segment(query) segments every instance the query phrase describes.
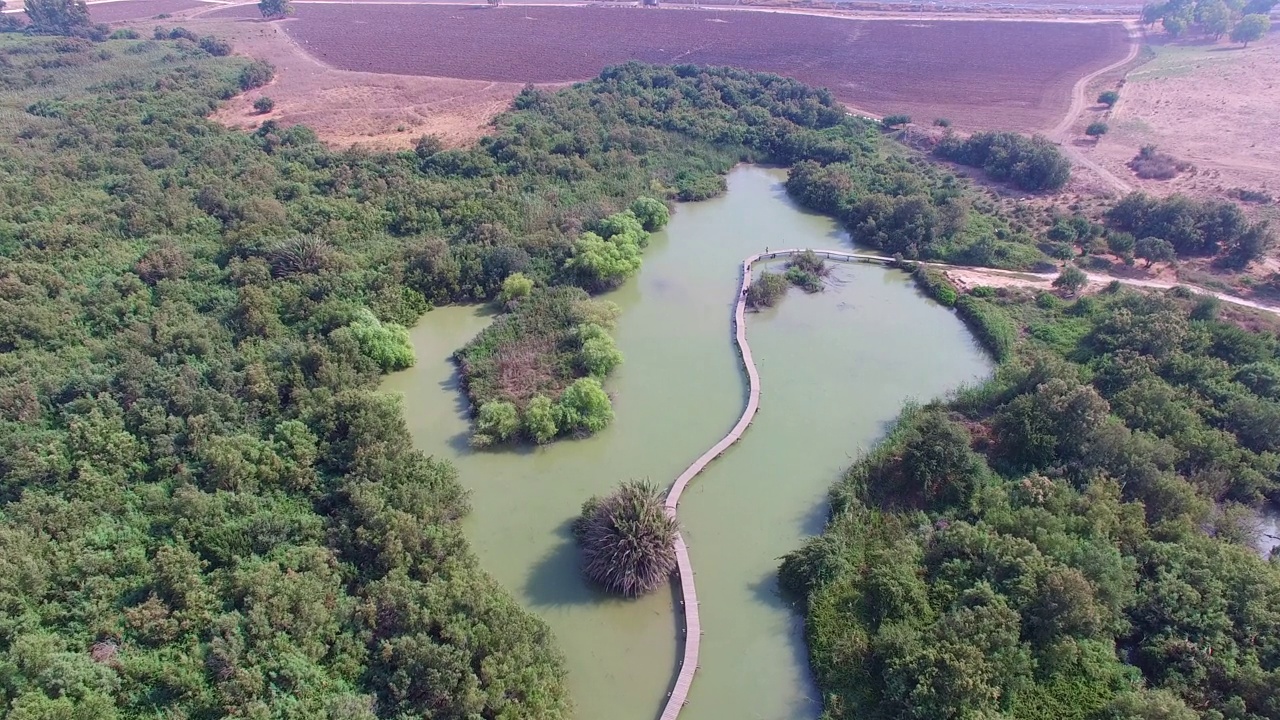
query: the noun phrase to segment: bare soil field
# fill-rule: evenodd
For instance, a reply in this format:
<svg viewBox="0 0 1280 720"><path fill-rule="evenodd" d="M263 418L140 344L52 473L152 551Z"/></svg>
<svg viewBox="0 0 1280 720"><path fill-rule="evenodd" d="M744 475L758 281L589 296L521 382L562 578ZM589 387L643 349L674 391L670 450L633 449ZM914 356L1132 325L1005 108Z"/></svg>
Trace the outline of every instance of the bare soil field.
<svg viewBox="0 0 1280 720"><path fill-rule="evenodd" d="M216 8L218 4L197 0L125 0L118 2L92 3L87 6L93 22L114 23L133 20L151 19L160 14L173 14L200 8Z"/></svg>
<svg viewBox="0 0 1280 720"><path fill-rule="evenodd" d="M460 146L476 140L488 130L488 121L507 108L521 84L355 72L330 68L302 51L284 32L281 22L215 21L195 17L182 25L202 34L213 34L230 40L239 54L269 60L276 68L276 78L269 85L232 98L212 118L234 128L251 129L270 119L286 125L306 124L322 139L335 147L361 146L372 149L397 149L410 147L417 138L428 133L439 136L448 146ZM273 98L276 107L270 114L258 114L251 105L261 95Z"/></svg>
<svg viewBox="0 0 1280 720"><path fill-rule="evenodd" d="M644 10L635 8L427 5L298 3L296 17L284 23L287 33L306 51L328 65L346 70L510 83L551 83L589 79L606 66L633 59L647 62L728 65L788 75L813 85L828 87L848 105L877 114L905 112L924 122L946 116L960 128L1037 130L1050 126L1069 108L1072 83L1083 74L1122 58L1128 50L1126 31L1118 24L1021 22L861 20L800 14L682 9ZM212 17L254 17L255 5L212 12Z"/></svg>
<svg viewBox="0 0 1280 720"><path fill-rule="evenodd" d="M1106 119L1111 130L1096 146L1085 144L1081 151L1138 189L1160 195L1180 192L1194 195L1223 197L1236 188L1258 191L1280 198L1280 119L1280 32L1244 48L1225 42L1213 44L1171 44L1158 32L1152 39L1150 60L1129 71L1120 89L1121 100L1111 112L1096 106L1082 116L1076 131L1092 120ZM1192 166L1171 180L1140 179L1127 166L1143 145L1155 145L1161 151ZM1241 204L1248 211L1275 214L1275 207Z"/></svg>

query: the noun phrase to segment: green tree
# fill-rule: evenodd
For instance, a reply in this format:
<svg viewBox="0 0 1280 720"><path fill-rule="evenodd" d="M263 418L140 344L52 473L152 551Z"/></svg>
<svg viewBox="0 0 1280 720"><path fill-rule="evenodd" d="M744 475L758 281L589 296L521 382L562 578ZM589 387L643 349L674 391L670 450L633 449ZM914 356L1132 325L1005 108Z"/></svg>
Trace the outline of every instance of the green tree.
<svg viewBox="0 0 1280 720"><path fill-rule="evenodd" d="M504 304L527 297L532 292L534 284L532 279L519 271L506 277L503 281L501 290L499 294L499 301Z"/></svg>
<svg viewBox="0 0 1280 720"><path fill-rule="evenodd" d="M32 30L37 33L63 35L81 35L86 33L93 25L85 0L30 0L24 3L24 8Z"/></svg>
<svg viewBox="0 0 1280 720"><path fill-rule="evenodd" d="M1202 3L1197 7L1197 13L1201 27L1206 35L1212 36L1216 41L1231 30L1232 12L1223 0L1210 0Z"/></svg>
<svg viewBox="0 0 1280 720"><path fill-rule="evenodd" d="M1106 105L1108 107L1113 107L1118 101L1120 97L1118 92L1113 90L1108 90L1103 92L1098 96L1097 101L1100 104Z"/></svg>
<svg viewBox="0 0 1280 720"><path fill-rule="evenodd" d="M1260 14L1251 14L1243 17L1231 31L1231 41L1242 43L1246 48L1250 42L1260 39L1265 36L1270 29L1271 24L1268 16Z"/></svg>
<svg viewBox="0 0 1280 720"><path fill-rule="evenodd" d="M1188 23L1186 19L1177 15L1166 15L1162 20L1163 27L1168 34L1175 38L1179 37L1186 31Z"/></svg>
<svg viewBox="0 0 1280 720"><path fill-rule="evenodd" d="M1070 295L1074 295L1086 286L1088 282L1088 277L1081 269L1071 264L1067 264L1063 269L1058 276L1053 282L1053 287L1061 289Z"/></svg>
<svg viewBox="0 0 1280 720"><path fill-rule="evenodd" d="M599 380L594 377L584 377L574 381L564 392L557 404L560 431L565 432L582 431L588 433L598 432L608 425L614 418L611 403Z"/></svg>
<svg viewBox="0 0 1280 720"><path fill-rule="evenodd" d="M274 19L283 18L292 15L294 11L291 0L259 0L258 6L263 18Z"/></svg>
<svg viewBox="0 0 1280 720"><path fill-rule="evenodd" d="M1173 262L1176 258L1176 253L1172 244L1163 239L1154 237L1145 237L1136 241L1134 248L1134 253L1136 257L1146 260L1145 267L1150 268L1155 262Z"/></svg>
<svg viewBox="0 0 1280 720"><path fill-rule="evenodd" d="M407 368L413 365L415 361L414 351L406 327L391 323L382 323L367 309L361 309L356 320L346 327L358 343L362 353L374 360L383 371L392 371Z"/></svg>
<svg viewBox="0 0 1280 720"><path fill-rule="evenodd" d="M789 286L789 282L784 274L764 271L749 285L745 298L746 306L754 308L770 307L777 303L786 293Z"/></svg>
<svg viewBox="0 0 1280 720"><path fill-rule="evenodd" d="M574 244L572 257L566 266L577 274L578 279L584 286L597 290L615 287L638 270L642 263L639 245L629 236L618 236L617 241L606 239L593 232L584 232Z"/></svg>
<svg viewBox="0 0 1280 720"><path fill-rule="evenodd" d="M275 106L274 100L269 97L263 96L254 100L253 107L256 112L260 114L266 114L272 112Z"/></svg>
<svg viewBox="0 0 1280 720"><path fill-rule="evenodd" d="M539 394L532 398L525 410L524 417L524 427L527 434L537 443L544 444L551 442L559 435L560 431L557 420L557 412L551 400L544 395Z"/></svg>
<svg viewBox="0 0 1280 720"><path fill-rule="evenodd" d="M908 115L902 114L886 115L881 121L882 128L890 129L910 124L912 118Z"/></svg>
<svg viewBox="0 0 1280 720"><path fill-rule="evenodd" d="M1201 716L1190 708L1174 693L1166 689L1156 689L1125 692L1117 696L1108 707L1102 717L1106 720L1198 720Z"/></svg>
<svg viewBox="0 0 1280 720"><path fill-rule="evenodd" d="M517 409L512 403L501 401L490 401L481 406L476 419L476 431L472 437L472 442L480 446L484 446L494 442L503 442L513 439L516 435L520 428L520 421Z"/></svg>
<svg viewBox="0 0 1280 720"><path fill-rule="evenodd" d="M1085 131L1085 135L1092 137L1096 140L1107 133L1109 129L1107 123L1100 121L1096 121L1089 124Z"/></svg>
<svg viewBox="0 0 1280 720"><path fill-rule="evenodd" d="M642 197L635 200L630 207L631 212L639 219L645 231L654 232L664 227L670 219L670 212L666 204L660 200L648 197Z"/></svg>
<svg viewBox="0 0 1280 720"><path fill-rule="evenodd" d="M578 336L581 343L579 358L584 370L590 375L599 378L605 377L623 361L623 357L614 340L601 325L587 324L578 327Z"/></svg>

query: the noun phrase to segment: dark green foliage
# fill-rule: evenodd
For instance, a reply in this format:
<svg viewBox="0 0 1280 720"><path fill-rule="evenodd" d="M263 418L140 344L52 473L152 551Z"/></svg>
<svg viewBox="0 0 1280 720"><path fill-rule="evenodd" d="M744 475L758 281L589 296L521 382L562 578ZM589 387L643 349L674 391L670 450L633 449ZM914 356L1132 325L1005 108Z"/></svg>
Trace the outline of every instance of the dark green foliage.
<svg viewBox="0 0 1280 720"><path fill-rule="evenodd" d="M259 0L258 5L260 11L263 18L272 19L284 18L294 13L294 9L290 0Z"/></svg>
<svg viewBox="0 0 1280 720"><path fill-rule="evenodd" d="M1029 138L1012 132L977 132L966 140L952 135L940 142L935 151L940 156L959 163L982 168L993 179L1011 184L1021 189L1034 192L1061 190L1070 178L1070 162L1052 142L1040 136Z"/></svg>
<svg viewBox="0 0 1280 720"><path fill-rule="evenodd" d="M238 80L239 89L245 91L261 87L269 83L274 77L274 68L268 61L256 60L244 66L239 75Z"/></svg>
<svg viewBox="0 0 1280 720"><path fill-rule="evenodd" d="M940 271L929 268L923 265L918 265L913 271L913 277L919 287L931 298L943 305L949 307L953 307L958 299L958 290L946 278Z"/></svg>
<svg viewBox="0 0 1280 720"><path fill-rule="evenodd" d="M1160 199L1133 192L1108 211L1107 217L1113 226L1141 238L1151 237L1169 242L1179 257L1222 255L1223 262L1239 267L1256 258L1273 242L1273 235L1266 223L1250 223L1234 203L1209 200L1195 200L1179 194Z"/></svg>
<svg viewBox="0 0 1280 720"><path fill-rule="evenodd" d="M678 529L675 519L665 511L662 492L654 485L645 481L628 481L605 498L591 498L583 504L581 516L575 522L574 531L582 550L584 575L594 584L611 593L631 598L647 594L667 584L670 574L676 569L675 540Z"/></svg>
<svg viewBox="0 0 1280 720"><path fill-rule="evenodd" d="M225 56L230 54L232 50L230 43L213 36L203 36L197 42L198 46L203 50L214 56Z"/></svg>
<svg viewBox="0 0 1280 720"><path fill-rule="evenodd" d="M1120 97L1118 92L1113 90L1109 90L1100 93L1097 99L1097 103L1110 107L1114 106L1118 101Z"/></svg>
<svg viewBox="0 0 1280 720"><path fill-rule="evenodd" d="M903 114L887 115L881 121L881 126L886 129L891 129L903 126L911 123L911 116Z"/></svg>
<svg viewBox="0 0 1280 720"><path fill-rule="evenodd" d="M630 206L631 213L637 217L641 223L644 230L648 232L652 232L662 229L670 219L670 212L665 203L655 198L642 197L636 199Z"/></svg>
<svg viewBox="0 0 1280 720"><path fill-rule="evenodd" d="M1134 243L1133 253L1135 257L1146 260L1146 267L1150 267L1157 262L1172 262L1177 259L1177 254L1172 244L1160 238L1152 237L1144 237Z"/></svg>
<svg viewBox="0 0 1280 720"><path fill-rule="evenodd" d="M784 559L779 578L804 604L811 661L830 718L1008 717L1012 720L1271 717L1280 657L1263 638L1280 631L1280 571L1250 548L1252 513L1234 502L1280 496L1273 437L1280 437L1273 396L1280 384L1275 335L1249 332L1207 316L1187 321L1197 297L1159 297L1120 290L1080 300L1031 303L1012 294L992 297L986 313L1027 323L1030 337L985 385L963 392L950 404L907 408L889 438L849 470L832 493L832 516L824 533ZM1037 326L1071 339L1043 351Z"/></svg>
<svg viewBox="0 0 1280 720"><path fill-rule="evenodd" d="M746 307L756 309L773 306L785 295L790 283L789 279L784 274L765 271L753 280L746 293Z"/></svg>
<svg viewBox="0 0 1280 720"><path fill-rule="evenodd" d="M161 28L157 27L154 33L154 39L159 40L169 39L170 40L188 40L194 43L198 42L200 38L196 33L181 27L176 27L166 31Z"/></svg>
<svg viewBox="0 0 1280 720"><path fill-rule="evenodd" d="M72 36L99 40L107 37L108 31L105 25L97 26L92 22L85 0L32 0L24 3L24 10L28 18L31 31L40 34Z"/></svg>
<svg viewBox="0 0 1280 720"><path fill-rule="evenodd" d="M1013 269L1031 269L1046 259L1034 245L1034 238L1011 227L993 208L975 197L953 177L893 158L870 158L854 163L821 164L803 161L792 168L787 181L788 193L805 207L837 217L856 241L909 260L940 260L961 264L984 265Z"/></svg>
<svg viewBox="0 0 1280 720"><path fill-rule="evenodd" d="M275 108L275 103L273 99L265 95L254 100L253 107L256 112L260 114L270 113Z"/></svg>
<svg viewBox="0 0 1280 720"><path fill-rule="evenodd" d="M1085 131L1085 134L1090 137L1099 138L1104 135L1109 131L1109 127L1107 123L1100 121L1094 121L1088 125Z"/></svg>

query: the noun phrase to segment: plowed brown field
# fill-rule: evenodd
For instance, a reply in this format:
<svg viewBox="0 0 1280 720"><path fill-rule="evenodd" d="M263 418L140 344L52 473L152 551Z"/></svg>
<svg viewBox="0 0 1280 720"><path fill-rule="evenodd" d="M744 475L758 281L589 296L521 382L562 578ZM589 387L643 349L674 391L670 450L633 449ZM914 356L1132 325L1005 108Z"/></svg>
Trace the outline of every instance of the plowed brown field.
<svg viewBox="0 0 1280 720"><path fill-rule="evenodd" d="M845 103L878 114L906 112L925 122L945 116L961 127L1033 130L1051 126L1069 107L1071 86L1080 75L1122 58L1128 49L1126 31L1118 24L927 20L915 21L857 20L786 13L681 9L643 10L635 8L324 4L298 3L296 18L286 22L287 32L306 50L331 66L349 70L508 82L558 82L591 78L606 66L634 59L647 62L727 65L788 75L813 85L828 87ZM256 15L255 6L217 12Z"/></svg>
<svg viewBox="0 0 1280 720"><path fill-rule="evenodd" d="M214 3L202 2L198 0L125 0L118 2L94 3L87 5L93 22L110 23L151 18L161 14L170 14L192 9L217 7Z"/></svg>

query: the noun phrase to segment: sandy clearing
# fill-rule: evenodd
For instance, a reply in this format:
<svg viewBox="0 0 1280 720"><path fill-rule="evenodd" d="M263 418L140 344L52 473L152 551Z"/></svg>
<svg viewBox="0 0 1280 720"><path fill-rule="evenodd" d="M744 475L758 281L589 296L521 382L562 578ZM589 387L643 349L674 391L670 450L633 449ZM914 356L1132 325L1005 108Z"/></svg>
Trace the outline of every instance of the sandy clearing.
<svg viewBox="0 0 1280 720"><path fill-rule="evenodd" d="M1161 35L1152 39L1154 58L1129 72L1121 89L1122 102L1108 115L1096 109L1085 112L1085 121L1106 115L1112 130L1095 147L1080 148L1079 153L1144 192L1160 195L1180 192L1197 196L1223 197L1234 187L1280 195L1280 116L1280 32L1244 48L1224 42L1210 43L1169 44ZM1194 166L1190 171L1168 181L1138 179L1126 165L1148 143ZM1266 209L1245 204L1246 212Z"/></svg>

